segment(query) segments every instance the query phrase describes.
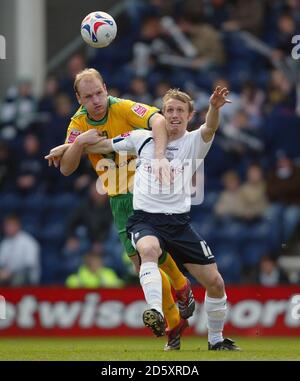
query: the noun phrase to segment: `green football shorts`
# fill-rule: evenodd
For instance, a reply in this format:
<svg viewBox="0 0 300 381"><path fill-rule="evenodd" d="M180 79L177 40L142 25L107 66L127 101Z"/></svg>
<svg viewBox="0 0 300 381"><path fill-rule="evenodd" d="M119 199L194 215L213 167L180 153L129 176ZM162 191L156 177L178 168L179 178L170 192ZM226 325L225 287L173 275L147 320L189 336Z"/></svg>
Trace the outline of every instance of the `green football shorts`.
<svg viewBox="0 0 300 381"><path fill-rule="evenodd" d="M126 227L127 221L129 217L133 214L133 196L131 192L126 194L122 194L115 196L109 198L110 202L111 209L113 216L115 225L117 229L119 237L125 249L128 256L132 256L136 254L136 250L135 250L127 236Z"/></svg>

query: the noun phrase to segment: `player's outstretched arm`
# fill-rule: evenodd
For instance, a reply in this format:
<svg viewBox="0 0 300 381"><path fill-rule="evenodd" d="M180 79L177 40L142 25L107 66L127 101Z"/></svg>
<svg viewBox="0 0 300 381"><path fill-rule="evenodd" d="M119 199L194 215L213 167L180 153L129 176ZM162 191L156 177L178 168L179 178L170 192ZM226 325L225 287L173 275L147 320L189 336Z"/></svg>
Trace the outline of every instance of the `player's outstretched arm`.
<svg viewBox="0 0 300 381"><path fill-rule="evenodd" d="M151 117L150 121L150 125L152 129L153 136L155 143L155 153L156 159L163 159L165 156L165 152L167 144L167 139L168 139L167 135L166 124L165 118L161 115L157 113Z"/></svg>
<svg viewBox="0 0 300 381"><path fill-rule="evenodd" d="M63 175L68 176L72 174L78 167L80 162L81 157L84 152L84 150L88 145L97 143L103 139L103 137L101 137L96 129L92 129L79 135L71 145L67 149L62 157L60 166L60 170Z"/></svg>
<svg viewBox="0 0 300 381"><path fill-rule="evenodd" d="M161 183L169 184L172 180L171 171L169 161L165 157L165 152L167 144L168 139L166 127L166 123L165 119L162 115L158 114L154 114L150 120L150 125L152 129L153 136L155 143L155 160L156 158L154 168L155 178Z"/></svg>
<svg viewBox="0 0 300 381"><path fill-rule="evenodd" d="M86 153L99 154L106 154L112 152L113 152L112 144L111 139L101 138L104 139L95 144L89 145L84 149L85 154Z"/></svg>
<svg viewBox="0 0 300 381"><path fill-rule="evenodd" d="M49 154L44 157L47 161L48 159L48 165L50 166L55 165L53 166L58 167L61 159L64 153L70 145L66 143L55 147L50 150Z"/></svg>
<svg viewBox="0 0 300 381"><path fill-rule="evenodd" d="M206 142L210 141L217 130L219 126L219 109L227 103L231 103L230 99L226 99L229 93L228 89L217 86L210 98L209 108L206 115L206 119L205 123L202 127L201 131L202 135L202 139Z"/></svg>

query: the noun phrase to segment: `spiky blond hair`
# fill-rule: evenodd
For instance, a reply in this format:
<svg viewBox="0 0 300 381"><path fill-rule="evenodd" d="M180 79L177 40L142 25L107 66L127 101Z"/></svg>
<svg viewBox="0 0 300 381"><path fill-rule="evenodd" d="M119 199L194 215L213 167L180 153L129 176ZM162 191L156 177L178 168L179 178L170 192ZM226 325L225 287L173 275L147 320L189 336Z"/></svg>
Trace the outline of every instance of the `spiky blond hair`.
<svg viewBox="0 0 300 381"><path fill-rule="evenodd" d="M194 110L194 103L190 96L186 93L180 90L180 89L172 88L174 89L169 89L162 99L163 101L163 110L164 110L166 102L170 99L176 99L188 104L189 113L192 113Z"/></svg>

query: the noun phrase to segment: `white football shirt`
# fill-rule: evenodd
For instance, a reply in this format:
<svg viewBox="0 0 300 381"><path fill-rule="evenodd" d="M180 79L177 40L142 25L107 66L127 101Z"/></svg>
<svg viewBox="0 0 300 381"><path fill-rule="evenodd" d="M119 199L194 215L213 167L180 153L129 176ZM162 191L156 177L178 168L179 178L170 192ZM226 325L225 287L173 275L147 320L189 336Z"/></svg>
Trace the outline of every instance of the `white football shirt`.
<svg viewBox="0 0 300 381"><path fill-rule="evenodd" d="M174 174L174 182L169 185L161 185L156 179L153 171L155 156L155 149L153 137L151 131L143 130L137 130L117 137L112 140L113 150L119 153L125 151L137 154L136 170L134 182L133 203L134 210L142 210L151 213L163 213L178 214L190 211L191 203L191 183L193 174L202 162L211 146L213 139L207 143L202 140L201 127L199 129L191 132L187 132L181 137L168 143L165 156L170 161L170 165Z"/></svg>

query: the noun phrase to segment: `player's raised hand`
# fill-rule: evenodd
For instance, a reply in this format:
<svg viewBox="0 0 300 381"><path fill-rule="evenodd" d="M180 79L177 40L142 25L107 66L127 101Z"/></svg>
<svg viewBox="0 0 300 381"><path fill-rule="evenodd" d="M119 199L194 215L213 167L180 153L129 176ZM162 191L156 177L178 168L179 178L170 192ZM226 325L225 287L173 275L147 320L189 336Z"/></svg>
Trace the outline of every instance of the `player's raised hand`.
<svg viewBox="0 0 300 381"><path fill-rule="evenodd" d="M226 87L222 88L219 86L217 86L212 95L210 98L210 102L211 106L217 109L221 107L225 104L228 103L232 103L227 97L229 93L229 91Z"/></svg>
<svg viewBox="0 0 300 381"><path fill-rule="evenodd" d="M58 165L59 167L60 161L64 153L69 146L71 144L62 144L64 145L57 146L50 150L49 154L44 157L47 161L48 159L48 165L50 166L54 165L57 169Z"/></svg>

